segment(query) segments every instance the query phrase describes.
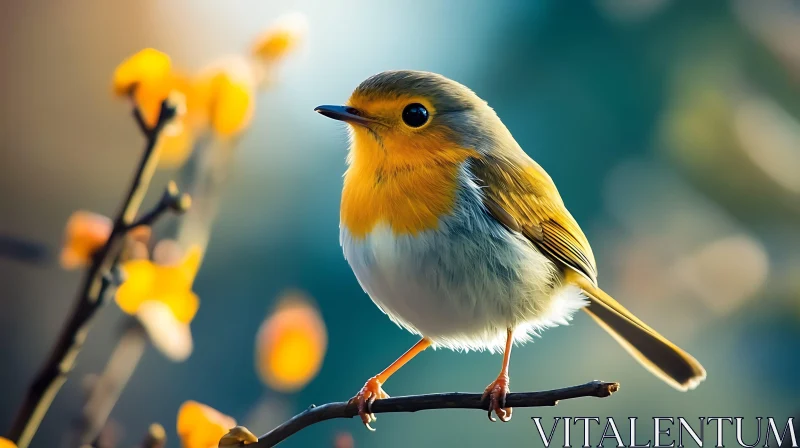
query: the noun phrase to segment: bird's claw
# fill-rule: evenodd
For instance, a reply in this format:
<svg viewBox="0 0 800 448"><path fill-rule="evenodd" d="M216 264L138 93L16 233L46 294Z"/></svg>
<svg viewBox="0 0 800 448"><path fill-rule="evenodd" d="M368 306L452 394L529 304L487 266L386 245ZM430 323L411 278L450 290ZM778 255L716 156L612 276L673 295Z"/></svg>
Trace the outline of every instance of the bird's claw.
<svg viewBox="0 0 800 448"><path fill-rule="evenodd" d="M371 377L365 384L359 392L349 401L357 403L358 413L362 421L368 430L373 431L375 430L369 425L376 420L375 414L371 412L371 408L375 400L389 398L389 395L383 391L381 381L376 377Z"/></svg>
<svg viewBox="0 0 800 448"><path fill-rule="evenodd" d="M488 409L488 417L490 421L495 422L496 420L492 415L493 411L502 422L508 422L512 416L512 408L506 406L506 398L509 391L509 378L505 375L501 375L488 386L483 393L482 400L489 398Z"/></svg>

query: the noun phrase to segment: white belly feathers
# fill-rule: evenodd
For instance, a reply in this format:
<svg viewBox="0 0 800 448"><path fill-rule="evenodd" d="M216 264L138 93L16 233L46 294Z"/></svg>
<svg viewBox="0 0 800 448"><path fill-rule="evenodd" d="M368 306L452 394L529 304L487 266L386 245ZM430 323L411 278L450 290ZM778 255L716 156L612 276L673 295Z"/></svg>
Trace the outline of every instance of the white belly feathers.
<svg viewBox="0 0 800 448"><path fill-rule="evenodd" d="M394 235L388 222L379 224L363 239L355 239L345 226L341 226L340 238L344 254L362 287L378 307L396 323L414 333L430 338L434 345L457 350L480 350L501 351L505 343L506 329L513 327L515 342L528 341L530 336L547 327L568 323L575 311L586 304L576 287L562 287L556 267L527 240L508 231L482 210L477 185L466 179L467 187L458 202L455 213L440 220L438 228L415 235Z"/></svg>

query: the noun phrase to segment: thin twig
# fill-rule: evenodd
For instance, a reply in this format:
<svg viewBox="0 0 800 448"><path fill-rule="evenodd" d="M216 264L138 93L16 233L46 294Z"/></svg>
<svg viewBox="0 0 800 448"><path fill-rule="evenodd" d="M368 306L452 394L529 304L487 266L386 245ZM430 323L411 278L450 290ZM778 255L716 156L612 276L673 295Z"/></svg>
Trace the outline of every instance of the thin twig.
<svg viewBox="0 0 800 448"><path fill-rule="evenodd" d="M144 328L134 318L128 318L127 323L127 328L115 347L103 373L95 383L84 407L80 444L92 444L100 434L107 422L108 418L139 362L145 350L147 343L147 338Z"/></svg>
<svg viewBox="0 0 800 448"><path fill-rule="evenodd" d="M374 413L411 412L434 409L476 409L487 410L487 402L482 399L482 394L453 393L420 395L389 398L375 401L370 411ZM301 430L316 423L335 418L351 418L358 415L357 404L353 402L339 402L317 406L313 406L282 424L268 433L260 437L258 442L247 446L249 448L264 448L274 446ZM620 384L596 381L581 385L553 390L537 392L512 393L507 396L506 405L510 407L533 407L554 406L561 400L583 397L607 397L618 390Z"/></svg>
<svg viewBox="0 0 800 448"><path fill-rule="evenodd" d="M183 213L188 210L191 204L191 197L187 194L180 194L177 186L174 181L170 181L163 194L160 200L155 207L142 215L128 227L131 229L141 226L150 226L159 218L168 211L173 211L177 213Z"/></svg>
<svg viewBox="0 0 800 448"><path fill-rule="evenodd" d="M150 425L148 429L148 433L142 443L142 448L163 448L166 444L166 434L165 430L162 425L155 423Z"/></svg>
<svg viewBox="0 0 800 448"><path fill-rule="evenodd" d="M158 158L156 148L159 133L175 114L175 109L165 101L161 105L158 121L152 129L144 129L147 139L147 143L139 165L120 209L114 221L112 231L105 245L100 249L86 273L76 298L73 309L50 355L29 387L23 402L6 437L15 442L19 448L27 448L57 393L65 381L86 338L93 317L102 304L109 282L104 281L104 277L116 263L123 246L124 237L137 214L156 167ZM134 116L138 122L142 121L140 111L134 107Z"/></svg>
<svg viewBox="0 0 800 448"><path fill-rule="evenodd" d="M133 107L133 116L136 123L140 131L147 139L151 139L155 140L154 135L152 135L152 131L156 129L155 128L151 130L147 124L140 110L137 106L135 102L131 98L131 103Z"/></svg>

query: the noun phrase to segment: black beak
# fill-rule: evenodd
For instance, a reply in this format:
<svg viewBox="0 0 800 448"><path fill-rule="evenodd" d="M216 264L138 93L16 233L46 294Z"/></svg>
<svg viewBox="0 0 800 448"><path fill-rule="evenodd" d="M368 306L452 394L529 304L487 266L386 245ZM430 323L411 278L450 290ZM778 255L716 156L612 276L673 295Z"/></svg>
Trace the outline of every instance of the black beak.
<svg viewBox="0 0 800 448"><path fill-rule="evenodd" d="M327 117L356 125L368 127L372 124L381 124L377 121L363 116L359 110L355 108L347 106L327 105L320 105L313 110Z"/></svg>

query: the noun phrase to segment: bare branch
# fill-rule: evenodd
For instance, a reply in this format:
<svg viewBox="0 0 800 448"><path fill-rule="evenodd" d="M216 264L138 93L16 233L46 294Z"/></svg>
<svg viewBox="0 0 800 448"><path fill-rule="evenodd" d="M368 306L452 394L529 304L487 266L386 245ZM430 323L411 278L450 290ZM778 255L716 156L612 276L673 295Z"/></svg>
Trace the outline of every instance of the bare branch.
<svg viewBox="0 0 800 448"><path fill-rule="evenodd" d="M131 184L115 219L111 233L106 243L98 252L92 263L88 268L76 298L73 309L52 351L28 389L23 402L6 437L15 442L19 448L27 448L37 430L40 423L72 368L89 330L92 318L103 303L108 291L109 282L104 278L117 262L122 249L125 235L137 214L158 162L157 153L155 149L160 131L175 115L175 110L166 100L162 104L157 124L151 129L143 129L147 138L145 149ZM135 107L134 114L138 123L142 126L141 114Z"/></svg>
<svg viewBox="0 0 800 448"><path fill-rule="evenodd" d="M135 222L130 225L129 229L141 226L150 226L167 211L172 211L176 213L184 213L191 205L191 197L187 194L181 194L175 182L170 181L167 186L158 204L152 209L138 218Z"/></svg>
<svg viewBox="0 0 800 448"><path fill-rule="evenodd" d="M436 394L395 397L375 401L370 411L374 413L412 412L435 409L474 409L487 410L487 403L482 398L482 394L457 393ZM327 420L338 418L351 418L358 415L357 406L355 402L339 402L316 406L312 406L261 437L257 443L246 446L250 448L264 448L274 446L296 433L309 426ZM620 384L596 381L581 385L546 391L534 392L512 393L507 396L506 405L510 407L533 407L554 406L561 400L583 397L607 397L618 390Z"/></svg>

